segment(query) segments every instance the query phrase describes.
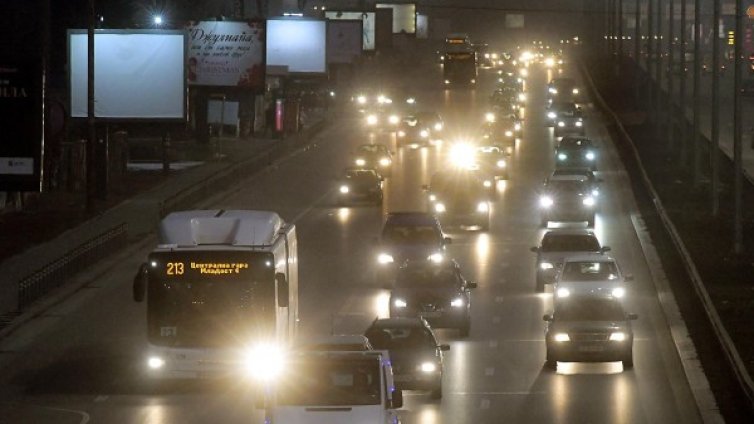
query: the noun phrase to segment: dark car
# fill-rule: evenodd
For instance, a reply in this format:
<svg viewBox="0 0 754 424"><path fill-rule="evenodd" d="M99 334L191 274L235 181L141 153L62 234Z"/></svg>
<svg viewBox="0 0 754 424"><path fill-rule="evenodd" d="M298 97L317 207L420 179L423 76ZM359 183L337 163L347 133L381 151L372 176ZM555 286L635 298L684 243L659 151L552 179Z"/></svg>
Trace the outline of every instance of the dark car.
<svg viewBox="0 0 754 424"><path fill-rule="evenodd" d="M376 350L389 350L396 386L401 390L429 390L432 398L438 399L442 398L443 352L449 350L449 345L439 345L436 336L427 322L420 318L389 318L387 319L376 319L366 331L365 335Z"/></svg>
<svg viewBox="0 0 754 424"><path fill-rule="evenodd" d="M545 284L552 284L559 269L562 265L564 257L575 254L598 253L603 253L609 251L610 247L602 246L596 236L592 231L582 230L577 229L571 230L566 229L564 230L550 231L546 232L541 241L539 246L532 247L530 251L537 253L536 264L536 292L544 292Z"/></svg>
<svg viewBox="0 0 754 424"><path fill-rule="evenodd" d="M478 147L476 160L481 170L485 173L501 179L508 179L510 176L509 170L510 166L509 160L509 156L501 147L493 145L484 145Z"/></svg>
<svg viewBox="0 0 754 424"><path fill-rule="evenodd" d="M541 213L541 225L546 228L550 221L570 221L581 222L586 221L588 227L594 227L597 201L592 194L590 185L582 178L575 177L570 179L546 180L539 200Z"/></svg>
<svg viewBox="0 0 754 424"><path fill-rule="evenodd" d="M554 102L572 102L576 103L580 102L581 96L580 90L575 81L571 78L562 77L564 78L554 78L548 85L548 99Z"/></svg>
<svg viewBox="0 0 754 424"><path fill-rule="evenodd" d="M556 126L559 119L564 116L577 117L581 117L581 109L577 107L574 103L570 102L554 102L547 107L547 121L549 126Z"/></svg>
<svg viewBox="0 0 754 424"><path fill-rule="evenodd" d="M425 147L431 145L431 131L426 125L426 124L420 121L414 116L408 116L403 119L397 129L397 142L398 146L409 146L414 148L421 147Z"/></svg>
<svg viewBox="0 0 754 424"><path fill-rule="evenodd" d="M595 362L622 361L624 370L634 367L632 351L634 335L632 330L631 321L637 319L637 315L625 312L620 301L612 298L584 296L556 300L553 314L542 317L547 323L545 335L547 353L545 366L550 369L555 369L558 361L565 362Z"/></svg>
<svg viewBox="0 0 754 424"><path fill-rule="evenodd" d="M423 262L408 262L400 268L397 274L395 287L391 293L390 304L390 317L420 317L425 319L435 328L453 328L458 329L462 337L468 337L471 323L470 310L470 290L476 288L476 283L468 281L462 276L459 265L453 259L438 264Z"/></svg>
<svg viewBox="0 0 754 424"><path fill-rule="evenodd" d="M554 131L555 138L571 134L575 134L580 136L584 136L586 130L582 112L580 108L571 103L570 106L564 106L557 111L557 116L555 120Z"/></svg>
<svg viewBox="0 0 754 424"><path fill-rule="evenodd" d="M431 111L421 111L414 114L414 116L418 121L422 127L429 129L430 133L432 139L441 139L444 133L445 127L444 121L438 113Z"/></svg>
<svg viewBox="0 0 754 424"><path fill-rule="evenodd" d="M594 171L597 169L598 149L596 145L591 139L581 136L566 136L559 142L555 152L556 158L556 168L588 168Z"/></svg>
<svg viewBox="0 0 754 424"><path fill-rule="evenodd" d="M420 212L394 212L388 214L378 245L377 260L377 281L385 283L392 283L397 267L408 261L427 261L440 262L445 259L445 246L451 243L451 239L444 236L440 223L434 215Z"/></svg>
<svg viewBox="0 0 754 424"><path fill-rule="evenodd" d="M600 185L603 181L603 179L596 177L595 172L588 168L567 168L556 168L548 178L549 180L564 179L569 179L575 176L583 178L589 185L592 194L595 198L601 194Z"/></svg>
<svg viewBox="0 0 754 424"><path fill-rule="evenodd" d="M374 169L364 169L351 167L345 169L342 177L339 182L339 203L343 204L356 201L369 201L381 206L383 199L382 178Z"/></svg>
<svg viewBox="0 0 754 424"><path fill-rule="evenodd" d="M428 204L429 212L435 214L443 225L452 226L477 226L483 231L488 231L490 223L490 193L475 171L442 171L434 174L429 185L423 187L428 193Z"/></svg>
<svg viewBox="0 0 754 424"><path fill-rule="evenodd" d="M392 153L385 145L379 144L364 144L357 147L353 153L352 166L362 168L378 170L381 175L389 175L392 171Z"/></svg>

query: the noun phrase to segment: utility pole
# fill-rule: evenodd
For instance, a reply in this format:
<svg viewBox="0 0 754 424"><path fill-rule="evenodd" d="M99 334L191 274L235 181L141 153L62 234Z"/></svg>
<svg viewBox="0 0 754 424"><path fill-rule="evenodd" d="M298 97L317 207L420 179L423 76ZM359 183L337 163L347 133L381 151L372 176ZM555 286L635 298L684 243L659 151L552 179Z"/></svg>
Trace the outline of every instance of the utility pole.
<svg viewBox="0 0 754 424"><path fill-rule="evenodd" d="M620 69L622 69L624 54L624 39L623 16L623 0L618 0L618 54Z"/></svg>
<svg viewBox="0 0 754 424"><path fill-rule="evenodd" d="M720 61L719 42L720 26L721 0L714 0L713 11L713 31L712 62L713 70L712 89L711 138L710 155L709 159L711 168L711 184L712 212L713 216L719 216L719 162L718 158L719 146L719 95Z"/></svg>
<svg viewBox="0 0 754 424"><path fill-rule="evenodd" d="M91 212L95 210L96 182L95 162L96 142L95 97L95 27L96 23L95 0L88 0L88 42L87 63L88 67L87 72L87 120L88 134L86 146L86 207L87 211Z"/></svg>
<svg viewBox="0 0 754 424"><path fill-rule="evenodd" d="M681 4L681 19L679 31L680 31L679 63L680 75L679 100L679 114L678 118L679 128L679 134L681 153L680 165L684 169L687 161L686 120L686 67L686 14L687 10L686 6L687 0L680 0Z"/></svg>
<svg viewBox="0 0 754 424"><path fill-rule="evenodd" d="M701 80L700 76L701 70L701 7L700 0L694 0L694 58L693 95L694 99L693 110L693 133L691 138L692 148L692 157L693 183L695 187L699 185L700 181L700 134L701 90Z"/></svg>
<svg viewBox="0 0 754 424"><path fill-rule="evenodd" d="M656 33L656 66L655 70L656 96L655 102L658 115L658 122L660 121L659 116L662 109L661 104L662 82L663 55L662 44L663 37L662 32L662 22L663 18L662 7L662 0L657 0L657 20L655 33ZM658 129L662 127L659 125Z"/></svg>
<svg viewBox="0 0 754 424"><path fill-rule="evenodd" d="M641 10L640 8L641 0L635 0L635 17L634 40L634 59L638 74L640 64L641 46L641 32L640 28L641 18Z"/></svg>
<svg viewBox="0 0 754 424"><path fill-rule="evenodd" d="M734 251L737 255L743 253L742 212L742 194L743 190L742 171L742 128L743 124L742 107L742 102L740 90L742 79L742 50L744 28L743 21L744 7L743 0L736 0L735 5L735 36L734 51L735 55L734 66L734 136L733 144L734 156Z"/></svg>
<svg viewBox="0 0 754 424"><path fill-rule="evenodd" d="M648 17L647 30L648 36L647 47L646 70L648 84L647 89L649 109L649 117L651 122L654 122L656 112L654 102L654 94L652 76L653 78L652 67L652 63L656 61L654 49L654 19L653 12L654 0L648 0L648 6L647 13Z"/></svg>
<svg viewBox="0 0 754 424"><path fill-rule="evenodd" d="M674 71L675 35L674 29L675 11L675 0L669 0L669 13L668 36L668 60L667 83L667 126L668 132L667 136L668 140L668 151L672 152L675 146L674 113L674 79L673 75Z"/></svg>

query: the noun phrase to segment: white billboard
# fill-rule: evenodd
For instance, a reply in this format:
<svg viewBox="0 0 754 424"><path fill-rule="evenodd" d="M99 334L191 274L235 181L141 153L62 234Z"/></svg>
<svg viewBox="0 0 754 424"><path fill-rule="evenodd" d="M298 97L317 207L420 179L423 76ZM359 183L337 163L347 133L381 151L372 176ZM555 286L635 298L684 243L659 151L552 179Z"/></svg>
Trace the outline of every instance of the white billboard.
<svg viewBox="0 0 754 424"><path fill-rule="evenodd" d="M327 10L324 16L329 20L348 20L361 19L362 23L363 39L362 41L363 51L371 51L375 50L375 12L358 12L336 11L331 11Z"/></svg>
<svg viewBox="0 0 754 424"><path fill-rule="evenodd" d="M416 5L412 3L407 4L376 3L375 8L389 8L393 10L393 25L392 29L394 34L403 33L412 34L416 34Z"/></svg>
<svg viewBox="0 0 754 424"><path fill-rule="evenodd" d="M362 20L334 20L327 23L327 64L350 64L362 54Z"/></svg>
<svg viewBox="0 0 754 424"><path fill-rule="evenodd" d="M219 21L204 21L194 23L188 26L189 45L188 50L188 81L190 85L209 86L242 87L259 92L264 92L265 60L265 36L264 23L260 21L241 22Z"/></svg>
<svg viewBox="0 0 754 424"><path fill-rule="evenodd" d="M95 35L95 117L109 119L185 119L186 89L185 67L186 61L186 35L184 31L143 31L115 30L99 31ZM86 117L88 94L88 51L87 34L85 30L73 30L68 33L69 59L70 109L72 117Z"/></svg>
<svg viewBox="0 0 754 424"><path fill-rule="evenodd" d="M326 20L296 19L275 18L267 21L266 55L267 59L267 66L288 66L288 73L326 73L326 43L327 37Z"/></svg>
<svg viewBox="0 0 754 424"><path fill-rule="evenodd" d="M417 14L416 17L416 38L421 39L429 39L429 21L427 15Z"/></svg>

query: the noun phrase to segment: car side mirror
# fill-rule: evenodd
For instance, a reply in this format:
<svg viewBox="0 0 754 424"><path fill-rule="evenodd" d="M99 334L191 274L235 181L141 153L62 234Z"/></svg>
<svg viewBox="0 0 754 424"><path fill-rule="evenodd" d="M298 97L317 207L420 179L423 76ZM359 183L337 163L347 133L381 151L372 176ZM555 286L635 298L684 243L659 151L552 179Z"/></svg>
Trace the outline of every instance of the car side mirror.
<svg viewBox="0 0 754 424"><path fill-rule="evenodd" d="M543 321L549 322L553 321L553 317L552 314L546 314L542 316Z"/></svg>
<svg viewBox="0 0 754 424"><path fill-rule="evenodd" d="M142 263L139 268L133 280L133 298L135 302L142 302L146 296L147 287L148 281L148 269L146 263Z"/></svg>
<svg viewBox="0 0 754 424"><path fill-rule="evenodd" d="M285 274L281 273L275 273L275 280L277 284L278 298L277 303L279 307L289 307L289 285Z"/></svg>
<svg viewBox="0 0 754 424"><path fill-rule="evenodd" d="M446 344L442 344L437 347L442 351L449 351L450 349L450 345Z"/></svg>
<svg viewBox="0 0 754 424"><path fill-rule="evenodd" d="M421 187L423 191L429 191L429 185L425 184L424 183Z"/></svg>
<svg viewBox="0 0 754 424"><path fill-rule="evenodd" d="M604 253L612 250L610 246L604 246L599 250Z"/></svg>
<svg viewBox="0 0 754 424"><path fill-rule="evenodd" d="M478 285L476 282L471 281L466 283L466 287L469 289L475 289L479 286Z"/></svg>
<svg viewBox="0 0 754 424"><path fill-rule="evenodd" d="M443 240L443 244L448 245L452 244L452 238L448 237L444 237Z"/></svg>
<svg viewBox="0 0 754 424"><path fill-rule="evenodd" d="M402 408L403 404L403 401L402 390L395 389L392 393L391 405L390 405L392 409L398 409Z"/></svg>
<svg viewBox="0 0 754 424"><path fill-rule="evenodd" d="M634 281L634 275L632 274L626 274L624 277L624 281L629 282Z"/></svg>
<svg viewBox="0 0 754 424"><path fill-rule="evenodd" d="M534 246L530 248L530 251L534 253L538 253L540 249L538 248L540 247Z"/></svg>
<svg viewBox="0 0 754 424"><path fill-rule="evenodd" d="M627 319L630 320L636 320L638 319L638 315L635 313L628 313L627 315Z"/></svg>

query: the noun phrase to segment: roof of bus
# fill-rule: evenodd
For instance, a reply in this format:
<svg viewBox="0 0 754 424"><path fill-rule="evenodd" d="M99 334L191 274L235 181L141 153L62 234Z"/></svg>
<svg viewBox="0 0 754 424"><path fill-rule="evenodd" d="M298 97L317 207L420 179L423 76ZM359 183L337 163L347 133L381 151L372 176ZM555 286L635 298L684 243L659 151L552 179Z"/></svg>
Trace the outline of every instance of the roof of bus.
<svg viewBox="0 0 754 424"><path fill-rule="evenodd" d="M277 213L269 211L245 210L191 210L170 213L161 221L159 233L159 243L181 246L216 245L241 246L262 246L272 244L276 235L284 225L284 221Z"/></svg>

